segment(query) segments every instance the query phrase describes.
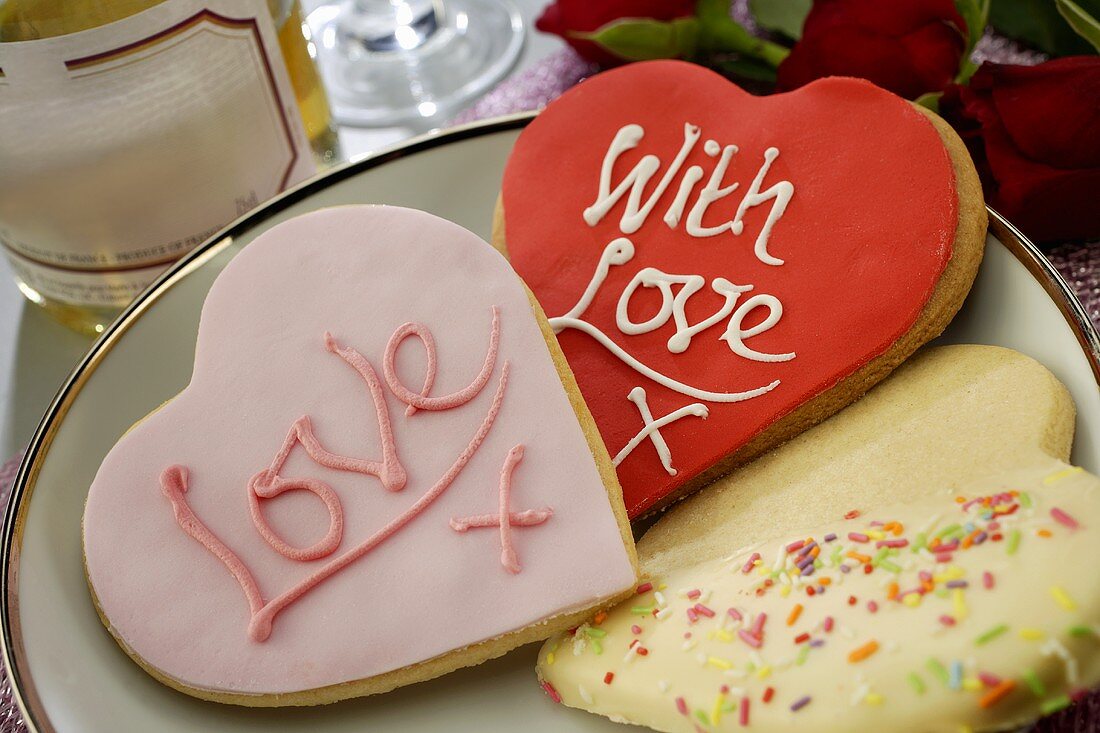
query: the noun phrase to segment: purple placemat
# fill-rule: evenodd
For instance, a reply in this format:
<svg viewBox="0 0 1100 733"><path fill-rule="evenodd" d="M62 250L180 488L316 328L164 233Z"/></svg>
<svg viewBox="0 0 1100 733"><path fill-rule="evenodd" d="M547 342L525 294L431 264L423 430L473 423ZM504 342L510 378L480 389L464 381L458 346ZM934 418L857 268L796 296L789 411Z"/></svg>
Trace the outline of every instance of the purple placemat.
<svg viewBox="0 0 1100 733"><path fill-rule="evenodd" d="M26 729L19 710L12 696L12 691L5 666L0 668L0 733L25 733ZM5 462L0 468L0 510L5 509L7 505L20 461L23 455L21 451Z"/></svg>
<svg viewBox="0 0 1100 733"><path fill-rule="evenodd" d="M1063 244L1049 251L1047 256L1074 290L1084 306L1089 317L1093 324L1100 329L1100 240L1091 242Z"/></svg>

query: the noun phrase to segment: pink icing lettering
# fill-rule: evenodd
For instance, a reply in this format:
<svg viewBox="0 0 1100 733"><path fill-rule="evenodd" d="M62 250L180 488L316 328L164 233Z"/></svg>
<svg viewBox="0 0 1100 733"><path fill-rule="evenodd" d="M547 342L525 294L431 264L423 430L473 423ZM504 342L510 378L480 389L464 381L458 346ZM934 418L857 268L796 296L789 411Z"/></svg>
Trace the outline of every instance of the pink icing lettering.
<svg viewBox="0 0 1100 733"><path fill-rule="evenodd" d="M263 605L262 595L250 571L238 557L194 514L185 497L189 487L189 471L185 466L173 465L163 471L160 478L162 491L171 503L176 520L185 533L197 541L223 563L241 586L249 606L251 614L256 614Z"/></svg>
<svg viewBox="0 0 1100 733"><path fill-rule="evenodd" d="M383 365L384 377L393 392L395 384L401 386L394 367L397 349L402 341L410 335L415 335L420 339L424 347L427 360L424 383L420 394L426 397L434 384L437 366L434 338L429 330L419 324L408 322L399 327L391 337L384 355ZM407 404L405 413L407 417L412 416L418 410L414 404Z"/></svg>
<svg viewBox="0 0 1100 733"><path fill-rule="evenodd" d="M344 514L338 495L325 483L314 479L284 479L278 475L294 446L299 442L316 463L339 470L375 475L389 491L401 490L406 482L406 472L398 461L384 396L377 375L368 361L357 350L340 347L326 332L325 347L342 358L362 376L374 400L383 450L383 461L377 462L337 455L326 451L315 438L308 415L295 421L270 467L253 475L248 487L251 516L258 532L273 549L291 560L306 561L327 557L335 551L343 538ZM363 542L333 558L281 594L265 601L253 574L244 562L194 513L187 500L189 470L176 464L164 470L160 476L161 490L171 503L178 526L222 562L241 587L251 612L247 631L252 641L261 642L269 638L276 615L324 581L369 553L416 518L448 489L480 447L498 416L507 385L510 363L506 360L502 366L498 385L486 415L467 446L447 470L415 503L375 532ZM329 511L329 529L322 539L308 548L294 547L278 536L263 515L260 499L271 499L291 490L306 490L317 496ZM472 384L460 392L440 398L426 398L435 374L434 342L427 327L407 323L390 338L388 366L392 367L392 354L402 339L414 333L421 339L429 353L429 373L422 395L414 395L415 403L397 396L411 406L438 411L465 404L480 392L496 364L499 338L499 311L493 307L493 328L485 367ZM540 523L550 516L550 509L511 515L507 511L510 476L515 465L522 457L522 445L510 451L501 479L501 512L509 520L500 524L505 553L502 558L509 570L508 557L518 573L519 567L509 535L510 523L524 525Z"/></svg>
<svg viewBox="0 0 1100 733"><path fill-rule="evenodd" d="M505 569L514 574L519 573L521 568L512 538L511 530L512 526L533 526L541 524L554 515L551 507L514 513L510 509L512 474L524 455L525 447L521 444L513 447L509 452L502 467L499 488L499 514L476 515L459 519L454 517L450 521L450 525L456 532L465 532L472 528L500 527L501 563Z"/></svg>
<svg viewBox="0 0 1100 733"><path fill-rule="evenodd" d="M427 396L434 382L436 370L436 356L434 339L427 327L416 323L406 323L399 327L390 338L385 351L383 363L384 378L394 395L408 406L405 415L412 415L416 409L433 410L445 410L460 406L475 398L483 388L495 366L499 344L499 308L492 306L492 325L488 350L481 371L467 387L445 396L435 397ZM427 365L424 386L420 394L413 393L402 384L395 370L396 351L405 338L416 335L424 346L427 358Z"/></svg>
<svg viewBox="0 0 1100 733"><path fill-rule="evenodd" d="M289 559L300 561L309 561L328 556L337 548L342 539L344 522L342 506L336 493L325 483L314 479L283 479L268 469L257 473L248 483L251 516L256 529L272 548ZM303 490L313 493L323 502L329 513L329 530L322 539L308 548L297 548L284 541L269 524L263 514L260 499L272 499L287 491Z"/></svg>
<svg viewBox="0 0 1100 733"><path fill-rule="evenodd" d="M290 430L302 444L311 458L321 465L339 470L373 475L377 476L388 491L400 491L407 481L407 474L398 459L384 394L376 373L370 363L356 349L340 347L331 334L325 332L325 344L327 349L340 357L360 374L367 385L375 406L383 454L382 463L351 458L330 453L321 446L313 434L310 419L306 416L298 420ZM271 470L276 474L294 444L289 436L283 447L272 463Z"/></svg>
<svg viewBox="0 0 1100 733"><path fill-rule="evenodd" d="M301 443L310 457L318 464L339 470L377 476L387 490L398 491L406 485L407 473L398 459L385 397L377 375L370 363L357 350L341 347L327 331L325 337L326 350L339 356L363 377L374 402L383 452L383 462L369 461L331 453L322 447L314 434L309 416L303 416L293 423L282 446L269 467L253 476L248 485L251 515L256 529L272 548L289 559L304 561L319 559L332 553L341 542L343 530L343 513L339 498L326 483L314 480L287 480L278 476L295 444ZM272 499L289 490L305 490L315 494L325 504L330 516L329 530L323 539L309 548L294 548L280 538L264 517L259 499Z"/></svg>

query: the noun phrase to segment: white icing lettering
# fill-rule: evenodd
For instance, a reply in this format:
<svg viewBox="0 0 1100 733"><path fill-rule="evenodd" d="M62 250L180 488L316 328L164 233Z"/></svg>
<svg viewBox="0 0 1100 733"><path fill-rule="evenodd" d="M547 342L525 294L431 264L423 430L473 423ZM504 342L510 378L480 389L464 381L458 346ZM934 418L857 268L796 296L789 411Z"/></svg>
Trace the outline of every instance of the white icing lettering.
<svg viewBox="0 0 1100 733"><path fill-rule="evenodd" d="M732 157L739 149L733 145L723 147L721 156L707 183L700 192L688 216L685 226L685 230L689 235L697 237L708 237L716 235L733 228L733 221L728 221L713 227L703 227L702 220L708 207L714 202L727 196L735 190L739 184L735 182L725 188L721 188L721 183Z"/></svg>
<svg viewBox="0 0 1100 733"><path fill-rule="evenodd" d="M616 309L616 325L623 334L636 335L655 330L665 325L671 316L677 332L668 340L667 347L671 353L683 353L690 345L691 338L722 320L731 314L741 293L751 290L752 286L735 285L724 278L717 278L711 283L712 290L725 297L725 302L715 313L694 325L688 325L685 309L689 298L704 287L705 279L698 275L672 275L655 268L644 268L637 273L621 294ZM662 298L661 307L653 317L642 323L636 323L630 320L628 313L629 301L639 286L658 288ZM672 284L682 285L678 293L672 294Z"/></svg>
<svg viewBox="0 0 1100 733"><path fill-rule="evenodd" d="M561 317L549 320L553 332L558 333L563 329L554 325L554 321L565 319L573 319L580 318L590 305L596 294L608 275L611 265L624 265L633 258L635 252L633 244L628 238L617 238L608 244L602 253L593 276L576 305Z"/></svg>
<svg viewBox="0 0 1100 733"><path fill-rule="evenodd" d="M722 181L738 149L736 145L722 145L709 137L703 144L704 155L718 159L706 184L699 190L692 206L688 209L689 198L706 173L701 165L691 165L684 170L674 197L662 218L668 227L676 229L688 211L683 230L692 237L712 237L727 231L738 237L744 230L744 216L752 208L771 201L771 208L754 244L754 254L763 264L782 265L784 260L769 254L768 245L773 228L785 211L794 193L794 184L784 179L764 189L764 180L780 151L773 146L764 151L764 161L741 200L733 218L714 226L704 226L703 221L709 206L733 193L740 186L736 181L724 187ZM612 189L612 179L616 163L624 153L637 147L646 133L640 124L627 124L617 131L602 161L597 199L582 214L588 226L596 226L626 195L626 202L618 225L622 234L633 234L641 228L682 167L701 136L700 127L685 122L684 140L674 159L643 203L645 188L661 168L661 158L651 153L644 155Z"/></svg>
<svg viewBox="0 0 1100 733"><path fill-rule="evenodd" d="M693 165L686 170L681 182L676 196L663 218L664 222L673 230L678 225L683 213L692 190L697 182L702 179L705 174L701 166Z"/></svg>
<svg viewBox="0 0 1100 733"><path fill-rule="evenodd" d="M636 273L619 298L616 310L616 325L622 333L629 335L638 335L658 329L667 323L672 314L674 298L671 283L681 283L686 289L694 286L695 291L702 287L702 277L696 285L691 277L670 276L655 268L644 268ZM637 323L631 321L627 311L630 299L640 284L648 288L657 287L661 294L662 300L661 306L655 315L645 322Z"/></svg>
<svg viewBox="0 0 1100 733"><path fill-rule="evenodd" d="M693 336L710 327L733 312L726 334L732 350L736 353L738 349L754 354L756 360L768 355L753 351L743 344L742 340L768 329L781 317L782 308L775 296L765 296L775 301L765 322L748 329L741 329L741 323L752 307L733 310L741 293L751 290L752 286L738 286L722 278L716 278L711 285L713 290L726 298L723 306L714 314L694 325L687 324L685 308L688 299L703 287L705 279L698 275L669 275L655 268L646 268L635 276L620 297L616 311L616 325L625 335L635 335L655 330L672 318L677 332L667 341L671 353L681 353L687 349ZM739 402L769 392L780 384L779 379L757 388L740 392L715 392L691 386L659 372L636 359L598 328L582 318L609 274L611 265L623 265L632 260L636 249L627 238L617 238L605 247L592 278L577 303L565 315L547 319L555 334L570 328L588 334L622 362L639 373L669 389L697 399L723 403ZM641 323L632 322L626 314L627 303L639 285L658 288L662 296L662 304L656 315ZM671 284L682 284L681 292L673 294ZM756 300L753 306L772 302Z"/></svg>
<svg viewBox="0 0 1100 733"><path fill-rule="evenodd" d="M615 163L621 154L636 147L644 135L644 129L638 124L629 124L620 129L610 145L602 163L597 201L583 212L584 219L591 227L600 222L629 189L629 194L624 212L620 220L620 230L625 234L636 232L642 225L679 170L700 136L699 128L689 124L684 125L684 141L674 160L644 204L641 204L645 186L661 166L657 155L646 154L615 188L611 190L611 179Z"/></svg>
<svg viewBox="0 0 1100 733"><path fill-rule="evenodd" d="M690 416L706 419L709 414L708 408L700 403L693 403L680 408L660 418L655 420L648 405L646 391L638 385L629 392L628 398L638 409L643 421L643 427L619 452L613 459L613 464L617 466L646 438L650 439L666 472L671 476L675 476L678 472L672 465L671 451L659 430L677 420Z"/></svg>
<svg viewBox="0 0 1100 733"><path fill-rule="evenodd" d="M759 294L751 297L741 304L731 317L726 332L719 338L727 341L730 348L735 354L751 360L762 362L784 362L795 358L795 353L772 354L755 351L744 344L745 339L771 329L782 317L783 307L781 301L773 295ZM769 309L768 315L761 323L744 330L741 325L748 314L757 307L765 307Z"/></svg>
<svg viewBox="0 0 1100 733"><path fill-rule="evenodd" d="M548 320L556 331L572 328L588 334L622 362L642 375L667 388L693 398L722 403L739 402L759 396L770 391L780 384L780 380L775 380L768 384L757 388L741 392L715 392L693 387L673 379L655 370L634 358L595 326L581 319L559 317Z"/></svg>
<svg viewBox="0 0 1100 733"><path fill-rule="evenodd" d="M741 202L733 220L732 231L735 235L740 235L744 228L743 217L748 209L770 200L774 200L765 223L755 241L754 252L758 259L765 264L782 265L784 260L771 256L767 250L768 241L774 224L783 214L794 193L794 185L789 181L783 180L762 192L763 181L772 163L779 155L778 148L770 147L764 153L765 160Z"/></svg>
<svg viewBox="0 0 1100 733"><path fill-rule="evenodd" d="M627 124L617 131L603 158L596 201L582 212L586 224L595 227L626 196L618 229L624 234L633 234L642 227L677 175L681 177L674 196L662 219L671 230L682 225L685 233L696 238L713 237L728 231L738 238L745 231L744 218L750 209L771 202L771 207L754 243L753 254L763 264L778 266L785 262L767 251L771 232L794 196L794 184L783 179L764 189L766 177L780 151L768 146L762 163L732 216L711 227L703 223L711 206L737 191L739 182L723 183L739 147L706 137L702 145L702 154L715 161L705 184L696 190L706 173L703 165L683 166L702 136L699 127L685 122L683 143L669 166L646 198L646 189L663 166L658 155L645 153L613 187L614 168L622 155L638 147L646 132L640 124ZM615 310L615 326L626 337L658 331L672 321L675 330L665 344L671 354L686 352L695 336L728 318L721 340L726 342L733 354L753 362L776 363L795 359L795 352L771 353L750 348L745 341L772 329L783 317L783 303L773 295L758 293L739 303L742 294L753 291L754 285L737 285L724 278L713 278L709 287L724 299L720 307L697 323L689 323L685 308L693 296L706 288L707 281L702 275L668 273L653 266L639 269L619 295ZM751 399L773 390L781 381L741 392L714 392L683 383L641 362L584 317L614 265L624 265L632 260L636 250L630 239L617 238L605 246L592 277L576 304L562 316L548 319L555 334L570 328L587 334L628 367L671 390L704 401L730 403ZM696 401L655 420L649 407L645 390L639 385L627 395L642 417L643 427L612 460L617 467L645 439L650 439L667 474L675 476L671 453L659 429L686 416L708 417L708 407ZM656 288L660 301L654 313L635 322L630 315L630 303L639 288ZM757 308L767 308L766 318L746 329L745 322Z"/></svg>

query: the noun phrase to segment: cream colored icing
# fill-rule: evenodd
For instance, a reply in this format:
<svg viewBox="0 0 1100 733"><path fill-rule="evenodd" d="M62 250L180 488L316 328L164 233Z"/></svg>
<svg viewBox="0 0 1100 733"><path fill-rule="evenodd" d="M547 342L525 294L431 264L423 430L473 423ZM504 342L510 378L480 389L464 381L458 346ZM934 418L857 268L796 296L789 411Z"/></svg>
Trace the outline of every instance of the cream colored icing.
<svg viewBox="0 0 1100 733"><path fill-rule="evenodd" d="M301 691L368 677L408 666L596 603L630 587L635 573L604 485L523 287L503 257L472 233L423 212L387 207L342 207L290 219L262 235L236 256L214 283L204 306L192 379L186 389L120 439L102 464L90 490L83 523L86 567L95 598L114 635L147 665L189 687L251 695ZM508 507L554 507L536 527L533 515L507 522L503 532L454 532L449 521ZM524 455L504 496L501 491L502 465L520 444ZM523 572L501 567L509 546Z"/></svg>
<svg viewBox="0 0 1100 733"><path fill-rule="evenodd" d="M648 579L635 596L592 623L547 642L539 656L538 672L565 704L663 731L733 730L894 731L946 731L999 729L1033 719L1100 681L1100 575L1090 569L1100 551L1100 479L1051 458L966 487L830 523L796 536L780 537ZM818 548L818 561L799 564L806 547ZM872 561L868 575L861 555Z"/></svg>

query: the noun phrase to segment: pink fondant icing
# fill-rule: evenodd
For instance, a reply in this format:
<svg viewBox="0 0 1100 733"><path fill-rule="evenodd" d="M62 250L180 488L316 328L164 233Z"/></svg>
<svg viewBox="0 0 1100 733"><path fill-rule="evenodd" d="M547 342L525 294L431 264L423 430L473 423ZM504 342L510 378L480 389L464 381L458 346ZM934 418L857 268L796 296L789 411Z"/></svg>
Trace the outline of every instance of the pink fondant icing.
<svg viewBox="0 0 1100 733"><path fill-rule="evenodd" d="M192 687L246 693L293 692L377 675L500 635L615 594L634 582L631 565L599 475L520 284L503 259L471 233L424 213L385 207L349 207L316 212L281 224L252 243L221 273L204 306L191 385L121 439L104 461L89 493L84 521L86 568L101 609L116 634L150 665ZM543 510L511 513L504 475L516 467L515 446L526 446L517 486L526 505L554 505L554 520L522 536L523 573L501 573L502 556L450 529L448 521L500 506L508 518L500 536L507 547L509 527L533 525ZM433 387L456 403L449 409L407 416L392 409L429 399ZM415 400L397 399L391 387L425 383ZM324 343L354 369L337 364L316 339L325 331L341 335ZM415 333L425 348L401 350L401 343ZM383 384L370 362L383 364Z"/></svg>

